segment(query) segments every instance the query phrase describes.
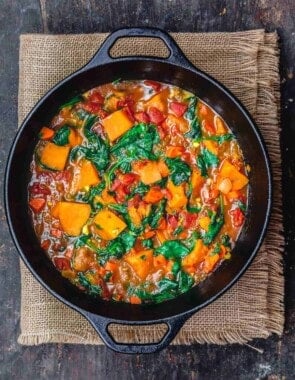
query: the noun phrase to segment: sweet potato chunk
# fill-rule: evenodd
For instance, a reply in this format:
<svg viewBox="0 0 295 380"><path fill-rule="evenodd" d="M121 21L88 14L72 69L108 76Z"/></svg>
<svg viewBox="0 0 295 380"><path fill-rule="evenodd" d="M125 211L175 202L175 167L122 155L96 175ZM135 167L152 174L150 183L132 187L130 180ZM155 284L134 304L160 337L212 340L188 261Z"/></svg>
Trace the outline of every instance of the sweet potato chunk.
<svg viewBox="0 0 295 380"><path fill-rule="evenodd" d="M182 262L182 266L183 266L185 270L190 268L192 267L194 268L204 260L207 254L208 250L208 249L203 243L201 239L198 239L193 249L188 255L183 258Z"/></svg>
<svg viewBox="0 0 295 380"><path fill-rule="evenodd" d="M96 185L100 183L100 179L98 175L97 171L93 164L89 161L85 159L83 159L80 165L76 168L73 181L72 190L75 192L81 190L87 186Z"/></svg>
<svg viewBox="0 0 295 380"><path fill-rule="evenodd" d="M147 108L152 107L154 107L164 113L167 113L167 96L169 96L169 89L167 88L152 97L148 100L147 100L145 104Z"/></svg>
<svg viewBox="0 0 295 380"><path fill-rule="evenodd" d="M178 211L182 208L187 204L187 198L185 193L185 189L183 184L177 186L173 184L172 180L168 180L167 187L167 188L171 194L171 199L168 199L168 204L167 202L168 208L172 211Z"/></svg>
<svg viewBox="0 0 295 380"><path fill-rule="evenodd" d="M101 121L101 123L111 142L112 142L129 130L133 125L133 121L131 120L130 119L126 112L122 109L117 111L116 111L111 114Z"/></svg>
<svg viewBox="0 0 295 380"><path fill-rule="evenodd" d="M161 172L160 172L158 163L155 161L148 161L144 162L138 162L133 165L133 168L135 172L139 175L142 182L147 185L154 183L162 179Z"/></svg>
<svg viewBox="0 0 295 380"><path fill-rule="evenodd" d="M151 250L142 250L144 251L136 252L131 252L125 256L125 259L132 268L137 275L139 277L143 280L146 278L150 271L153 264L153 251Z"/></svg>
<svg viewBox="0 0 295 380"><path fill-rule="evenodd" d="M108 240L112 240L116 238L126 227L126 223L116 215L116 214L109 210L103 209L96 214L93 221L97 228L97 232L101 237L103 239Z"/></svg>
<svg viewBox="0 0 295 380"><path fill-rule="evenodd" d="M238 171L237 168L226 159L222 162L219 173L219 178L228 178L231 180L232 184L232 189L230 190L239 190L241 189L248 184L248 178L243 174Z"/></svg>
<svg viewBox="0 0 295 380"><path fill-rule="evenodd" d="M59 146L51 142L46 142L40 154L40 162L48 168L54 170L64 170L67 160L70 149L70 147L68 146Z"/></svg>
<svg viewBox="0 0 295 380"><path fill-rule="evenodd" d="M62 202L64 201L56 203L58 204L53 208L53 212L54 216L58 218L60 222L62 228L65 233L71 236L77 236L81 234L82 227L84 226L88 219L90 215L91 209L90 205L81 203L71 202Z"/></svg>

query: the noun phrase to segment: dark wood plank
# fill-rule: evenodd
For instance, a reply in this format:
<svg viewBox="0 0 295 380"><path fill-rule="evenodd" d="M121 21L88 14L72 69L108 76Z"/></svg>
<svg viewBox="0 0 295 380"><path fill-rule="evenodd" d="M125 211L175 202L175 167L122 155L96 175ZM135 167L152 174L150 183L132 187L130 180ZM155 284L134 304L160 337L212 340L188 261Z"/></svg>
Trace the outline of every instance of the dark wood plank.
<svg viewBox="0 0 295 380"><path fill-rule="evenodd" d="M17 124L18 38L20 33L29 32L63 33L104 32L125 26L157 26L170 31L232 31L256 28L265 28L270 31L277 29L281 37L282 114L283 120L282 142L284 185L284 208L286 239L286 329L283 338L272 337L266 340L257 340L252 343L264 352L262 354L246 346L223 346L203 345L170 347L157 354L145 356L127 356L114 353L103 347L68 345L45 345L34 347L20 347L16 341L19 331L19 297L20 287L17 256L6 227L2 199L0 203L0 306L0 379L90 379L94 378L127 379L198 379L219 379L288 378L295 378L294 358L295 346L295 280L294 276L295 260L293 253L295 249L295 202L294 197L295 179L295 101L295 34L295 4L293 0L247 0L243 1L205 0L173 0L169 1L151 0L127 1L65 0L2 0L0 16L0 76L0 124L1 128L0 151L0 174L3 179L4 164ZM0 188L2 194L2 182Z"/></svg>

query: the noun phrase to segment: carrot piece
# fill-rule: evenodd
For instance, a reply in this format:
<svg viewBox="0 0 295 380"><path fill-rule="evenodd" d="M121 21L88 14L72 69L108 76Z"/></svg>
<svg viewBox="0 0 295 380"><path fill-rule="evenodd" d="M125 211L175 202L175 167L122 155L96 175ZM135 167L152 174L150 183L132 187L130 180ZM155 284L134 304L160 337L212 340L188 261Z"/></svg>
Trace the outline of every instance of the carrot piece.
<svg viewBox="0 0 295 380"><path fill-rule="evenodd" d="M148 203L152 203L153 204L159 202L164 196L164 195L161 188L158 186L157 186L150 188L150 189L144 197L143 200Z"/></svg>
<svg viewBox="0 0 295 380"><path fill-rule="evenodd" d="M43 209L45 206L46 202L44 198L32 198L29 202L29 204L32 210L36 213L40 213Z"/></svg>
<svg viewBox="0 0 295 380"><path fill-rule="evenodd" d="M141 299L139 297L135 296L130 296L129 301L131 304L141 304Z"/></svg>
<svg viewBox="0 0 295 380"><path fill-rule="evenodd" d="M241 189L249 183L248 178L243 174L238 171L235 166L230 163L226 158L221 164L219 171L219 176L222 178L228 178L231 180L232 184L232 190L239 190Z"/></svg>
<svg viewBox="0 0 295 380"><path fill-rule="evenodd" d="M208 216L204 216L200 218L199 218L198 222L199 222L200 227L206 231L208 231L208 230L210 223L210 218Z"/></svg>
<svg viewBox="0 0 295 380"><path fill-rule="evenodd" d="M224 122L220 117L216 115L214 118L214 123L216 131L217 136L218 135L221 135L226 133L226 128Z"/></svg>
<svg viewBox="0 0 295 380"><path fill-rule="evenodd" d="M201 172L197 169L194 168L192 172L191 182L192 184L193 194L194 196L198 196L201 189L205 181L204 177L202 177Z"/></svg>
<svg viewBox="0 0 295 380"><path fill-rule="evenodd" d="M133 121L129 118L128 114L122 109L117 111L116 111L111 114L102 120L101 123L111 142L112 142L129 130L133 125Z"/></svg>
<svg viewBox="0 0 295 380"><path fill-rule="evenodd" d="M213 270L217 263L220 259L219 255L217 254L216 254L212 256L209 253L205 259L204 263L203 270L206 274L210 273Z"/></svg>
<svg viewBox="0 0 295 380"><path fill-rule="evenodd" d="M179 210L185 206L186 206L187 202L187 198L185 193L185 189L183 184L177 186L173 184L173 182L169 179L167 184L167 188L170 192L172 196L172 198L168 200L167 204L170 210L174 211L175 210Z"/></svg>
<svg viewBox="0 0 295 380"><path fill-rule="evenodd" d="M81 203L69 202L63 202L58 202L58 203L54 212L58 217L62 228L65 233L71 236L77 236L81 234L82 227L84 226L88 219L91 213L91 209L90 205Z"/></svg>
<svg viewBox="0 0 295 380"><path fill-rule="evenodd" d="M69 139L68 137L69 145L72 147L79 145L82 143L82 138L78 131L75 130L71 128L70 130Z"/></svg>
<svg viewBox="0 0 295 380"><path fill-rule="evenodd" d="M167 146L166 149L166 156L169 158L173 158L177 157L182 156L183 152L184 154L185 148L182 146Z"/></svg>
<svg viewBox="0 0 295 380"><path fill-rule="evenodd" d="M55 133L53 129L46 127L42 127L42 128L39 134L40 139L45 140L49 140L53 138L51 137L53 137Z"/></svg>
<svg viewBox="0 0 295 380"><path fill-rule="evenodd" d="M159 170L158 163L155 161L146 161L144 162L138 162L134 164L133 165L133 170L139 175L141 180L144 184L149 185L162 179L162 178L161 174Z"/></svg>
<svg viewBox="0 0 295 380"><path fill-rule="evenodd" d="M136 252L132 252L126 255L124 259L132 268L138 277L142 279L145 279L149 273L153 265L153 251L151 250L144 250L142 251Z"/></svg>
<svg viewBox="0 0 295 380"><path fill-rule="evenodd" d="M51 142L47 142L45 146L43 148L40 154L40 162L47 167L53 170L64 170L67 160L70 149L70 147L68 146L59 146Z"/></svg>
<svg viewBox="0 0 295 380"><path fill-rule="evenodd" d="M96 168L94 166L89 160L83 159L80 165L76 167L72 184L72 191L75 192L79 191L88 186L96 185L100 183L100 179L97 172Z"/></svg>
<svg viewBox="0 0 295 380"><path fill-rule="evenodd" d="M97 228L97 232L101 237L102 238L106 240L112 240L116 238L126 227L126 223L114 213L113 212L109 210L103 209L97 213L93 220L94 224Z"/></svg>

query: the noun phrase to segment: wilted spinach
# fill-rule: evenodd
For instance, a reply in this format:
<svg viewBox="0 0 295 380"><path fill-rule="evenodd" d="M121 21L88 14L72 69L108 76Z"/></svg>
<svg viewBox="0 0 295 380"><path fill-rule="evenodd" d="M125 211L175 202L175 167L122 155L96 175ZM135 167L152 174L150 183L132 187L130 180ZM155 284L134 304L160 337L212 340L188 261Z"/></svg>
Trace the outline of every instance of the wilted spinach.
<svg viewBox="0 0 295 380"><path fill-rule="evenodd" d="M190 251L190 250L186 245L185 246L181 240L169 240L164 242L161 246L155 249L155 255L162 254L165 258L169 259L173 259L178 260L186 256Z"/></svg>
<svg viewBox="0 0 295 380"><path fill-rule="evenodd" d="M190 166L179 158L166 158L166 160L165 161L169 169L172 182L175 184L173 185L179 185L184 182L187 182L190 177L191 173L191 169Z"/></svg>
<svg viewBox="0 0 295 380"><path fill-rule="evenodd" d="M54 136L52 141L57 145L62 146L63 146L69 143L69 137L71 129L68 125L65 125L58 129Z"/></svg>
<svg viewBox="0 0 295 380"><path fill-rule="evenodd" d="M101 287L99 285L95 285L90 282L85 273L79 272L78 275L79 284L83 286L90 295L101 295L102 291Z"/></svg>
<svg viewBox="0 0 295 380"><path fill-rule="evenodd" d="M202 148L201 153L198 155L197 160L197 165L201 172L201 175L205 177L208 175L208 170L209 168L218 166L219 162L219 160L217 156L211 152L206 148Z"/></svg>
<svg viewBox="0 0 295 380"><path fill-rule="evenodd" d="M189 103L188 109L185 115L188 120L189 120L190 124L190 130L184 135L187 137L194 140L195 139L199 138L201 135L201 130L199 121L196 114L197 99L198 98L194 96L190 98Z"/></svg>

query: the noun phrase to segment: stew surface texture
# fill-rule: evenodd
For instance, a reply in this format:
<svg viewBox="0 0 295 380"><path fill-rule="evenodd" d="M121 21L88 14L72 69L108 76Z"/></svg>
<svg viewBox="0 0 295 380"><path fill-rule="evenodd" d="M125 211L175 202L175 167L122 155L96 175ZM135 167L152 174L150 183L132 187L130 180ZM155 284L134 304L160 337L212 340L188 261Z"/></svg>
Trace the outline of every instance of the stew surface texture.
<svg viewBox="0 0 295 380"><path fill-rule="evenodd" d="M242 152L236 139L222 118L193 94L175 86L152 81L117 81L91 89L62 105L50 123L42 128L31 164L31 178L28 190L32 222L41 245L61 274L82 290L107 300L135 303L158 303L175 297L202 281L226 259L230 259L232 250L245 219L247 203L248 173L250 168L244 161Z"/></svg>

